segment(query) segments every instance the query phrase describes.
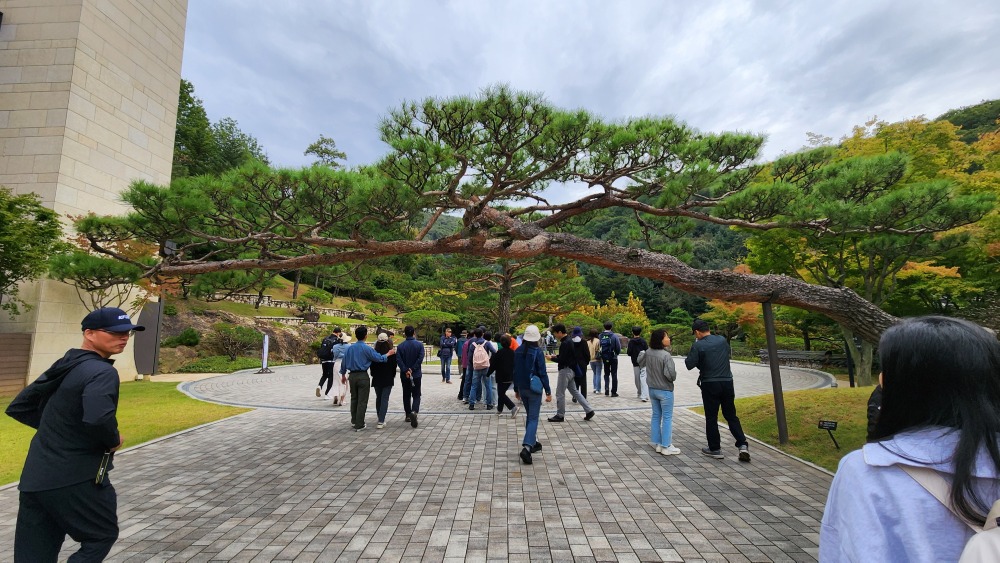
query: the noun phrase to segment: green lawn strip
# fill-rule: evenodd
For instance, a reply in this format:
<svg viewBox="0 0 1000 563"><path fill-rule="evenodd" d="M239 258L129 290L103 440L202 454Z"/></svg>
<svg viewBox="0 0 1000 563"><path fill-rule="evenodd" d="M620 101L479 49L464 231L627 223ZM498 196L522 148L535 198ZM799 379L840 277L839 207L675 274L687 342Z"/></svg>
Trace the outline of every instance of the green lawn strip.
<svg viewBox="0 0 1000 563"><path fill-rule="evenodd" d="M841 387L784 392L784 400L789 438L789 444L779 445L773 395L736 399L737 412L745 432L755 438L800 458L832 471L836 470L839 461L843 455L862 446L865 441L867 423L866 416L867 400L872 391L873 387L855 388ZM818 429L818 420L832 420L838 422L838 429L833 433L841 448L837 450L827 431ZM703 415L704 410L698 407L691 409ZM725 422L720 413L719 422Z"/></svg>
<svg viewBox="0 0 1000 563"><path fill-rule="evenodd" d="M177 383L143 381L133 382L122 382L118 412L119 429L125 440L125 447L130 447L189 428L245 412L249 409L212 404L192 399L176 389ZM4 415L0 420L0 448L5 454L0 460L0 485L19 480L24 461L34 430ZM12 397L0 398L0 407L5 409Z"/></svg>

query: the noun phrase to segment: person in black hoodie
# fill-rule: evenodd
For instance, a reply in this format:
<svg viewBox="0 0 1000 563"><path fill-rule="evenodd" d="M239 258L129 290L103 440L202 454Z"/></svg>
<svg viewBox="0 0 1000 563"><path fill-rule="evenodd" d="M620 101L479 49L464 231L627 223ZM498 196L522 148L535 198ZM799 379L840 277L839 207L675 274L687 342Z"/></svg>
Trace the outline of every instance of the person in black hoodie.
<svg viewBox="0 0 1000 563"><path fill-rule="evenodd" d="M38 430L31 441L19 484L20 498L14 545L14 562L55 562L67 534L82 545L70 560L103 561L119 536L116 492L106 474L112 469L111 457L124 441L118 430L116 415L119 393L119 376L110 357L123 351L133 331L145 328L132 324L127 313L117 308L101 308L90 313L82 320L83 342L80 349L72 349L15 397L6 410L9 416Z"/></svg>
<svg viewBox="0 0 1000 563"><path fill-rule="evenodd" d="M376 397L377 429L384 429L390 395L393 387L396 374L397 365L395 361L373 362L370 367L370 371L372 378L372 387L375 391ZM383 332L378 335L374 350L380 354L386 354L394 347L388 333ZM409 416L406 421L409 422Z"/></svg>
<svg viewBox="0 0 1000 563"><path fill-rule="evenodd" d="M627 347L627 353L631 359L634 375L634 380L637 390L637 398L644 402L648 402L649 398L649 394L645 368L639 366L638 359L639 353L646 350L650 347L641 335L642 328L638 326L632 326L633 337L629 340Z"/></svg>
<svg viewBox="0 0 1000 563"><path fill-rule="evenodd" d="M490 363L487 375L495 374L498 394L498 402L497 407L498 415L502 415L505 405L510 412L511 418L515 417L519 407L505 394L513 382L514 358L514 352L511 348L512 337L508 334L504 334L499 339L500 350L491 356ZM518 389L514 388L515 394Z"/></svg>

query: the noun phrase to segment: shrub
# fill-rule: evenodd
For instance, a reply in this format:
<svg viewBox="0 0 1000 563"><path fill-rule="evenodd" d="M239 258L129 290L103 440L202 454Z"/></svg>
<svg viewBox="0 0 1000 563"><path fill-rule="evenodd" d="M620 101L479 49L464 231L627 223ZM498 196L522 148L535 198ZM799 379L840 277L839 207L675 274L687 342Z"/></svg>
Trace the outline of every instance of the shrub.
<svg viewBox="0 0 1000 563"><path fill-rule="evenodd" d="M213 324L213 332L210 336L210 346L214 351L228 356L231 360L235 360L239 356L254 350L259 350L262 346L262 335L257 331L248 327L223 323Z"/></svg>
<svg viewBox="0 0 1000 563"><path fill-rule="evenodd" d="M239 357L234 360L226 356L209 356L211 357L200 358L178 368L177 372L188 373L229 373L244 369L260 368L262 361L258 358Z"/></svg>
<svg viewBox="0 0 1000 563"><path fill-rule="evenodd" d="M163 314L167 316L176 316L178 312L177 307L172 304L165 304L163 307Z"/></svg>
<svg viewBox="0 0 1000 563"><path fill-rule="evenodd" d="M167 338L160 344L164 347L173 348L181 345L190 347L197 346L200 341L200 334L193 328L189 327L184 329L181 333L176 336Z"/></svg>

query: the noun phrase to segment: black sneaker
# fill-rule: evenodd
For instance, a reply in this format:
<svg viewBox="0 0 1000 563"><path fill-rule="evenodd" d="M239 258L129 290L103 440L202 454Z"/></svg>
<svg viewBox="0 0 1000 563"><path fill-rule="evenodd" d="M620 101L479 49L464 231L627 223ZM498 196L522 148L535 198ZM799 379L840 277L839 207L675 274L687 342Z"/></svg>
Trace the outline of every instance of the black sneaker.
<svg viewBox="0 0 1000 563"><path fill-rule="evenodd" d="M531 451L528 447L523 447L519 455L523 463L529 465L533 463L532 458Z"/></svg>
<svg viewBox="0 0 1000 563"><path fill-rule="evenodd" d="M744 445L739 447L738 459L742 462L750 462L750 455L748 449L748 445Z"/></svg>
<svg viewBox="0 0 1000 563"><path fill-rule="evenodd" d="M366 424L363 424L363 425L359 427L355 427L355 431L357 432L365 430L367 428Z"/></svg>
<svg viewBox="0 0 1000 563"><path fill-rule="evenodd" d="M542 445L540 442L536 441L536 443L531 448L531 453L536 453L542 450Z"/></svg>
<svg viewBox="0 0 1000 563"><path fill-rule="evenodd" d="M591 411L585 414L584 420L587 421L591 420L595 415L595 411L591 409Z"/></svg>
<svg viewBox="0 0 1000 563"><path fill-rule="evenodd" d="M469 409L470 411L474 411L475 409L475 405L471 403L469 405Z"/></svg>
<svg viewBox="0 0 1000 563"><path fill-rule="evenodd" d="M618 397L620 396L616 393L612 393L611 396L612 397Z"/></svg>
<svg viewBox="0 0 1000 563"><path fill-rule="evenodd" d="M411 415L406 415L405 418L405 422L410 422L411 420Z"/></svg>
<svg viewBox="0 0 1000 563"><path fill-rule="evenodd" d="M549 418L548 419L549 422L562 422L564 421L564 417L560 415L556 415Z"/></svg>
<svg viewBox="0 0 1000 563"><path fill-rule="evenodd" d="M418 421L417 412L412 412L410 418L410 423L412 428L417 428L418 426Z"/></svg>
<svg viewBox="0 0 1000 563"><path fill-rule="evenodd" d="M701 449L701 451L704 455L718 459L724 459L724 456L721 450L712 450L707 447Z"/></svg>

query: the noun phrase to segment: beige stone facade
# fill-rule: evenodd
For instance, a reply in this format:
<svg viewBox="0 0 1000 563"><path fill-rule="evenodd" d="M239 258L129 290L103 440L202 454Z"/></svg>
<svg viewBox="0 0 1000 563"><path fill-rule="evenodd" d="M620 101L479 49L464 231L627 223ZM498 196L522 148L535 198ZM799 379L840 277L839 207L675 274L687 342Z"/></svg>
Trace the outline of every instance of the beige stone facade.
<svg viewBox="0 0 1000 563"><path fill-rule="evenodd" d="M44 204L65 217L89 213L116 214L125 210L117 195L134 180L145 180L158 184L169 184L188 0L0 0L0 12L4 13L0 31L0 183L18 193L37 193ZM73 288L51 280L24 285L20 294L34 309L12 321L0 314L0 334L31 334L27 380L35 378L68 348L80 345L79 323L86 311ZM134 375L130 348L117 363L124 377Z"/></svg>

